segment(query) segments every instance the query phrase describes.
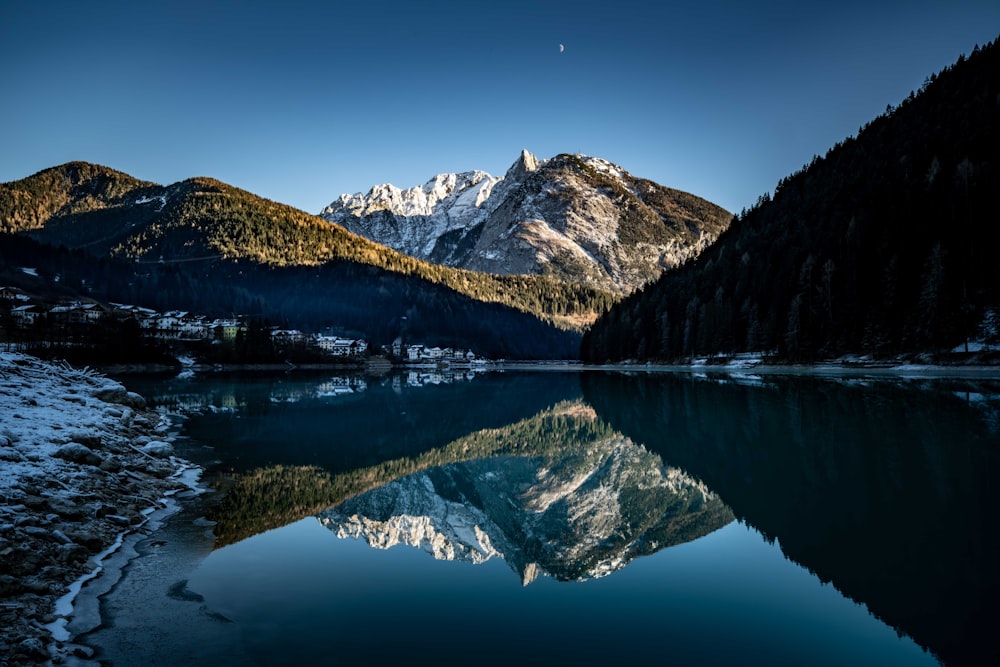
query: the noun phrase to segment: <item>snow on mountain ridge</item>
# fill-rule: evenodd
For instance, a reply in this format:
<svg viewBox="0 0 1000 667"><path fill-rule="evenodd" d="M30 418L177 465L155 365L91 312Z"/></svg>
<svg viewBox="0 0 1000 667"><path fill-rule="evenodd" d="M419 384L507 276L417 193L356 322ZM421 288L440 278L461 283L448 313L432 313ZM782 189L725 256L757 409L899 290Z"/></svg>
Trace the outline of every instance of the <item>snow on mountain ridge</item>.
<svg viewBox="0 0 1000 667"><path fill-rule="evenodd" d="M635 178L619 166L601 158L563 154L541 161L526 149L501 178L481 171L440 174L421 186L403 190L387 184L373 187L368 194L342 195L322 211L320 216L353 232L427 261L484 272L507 274L549 274L565 280L626 293L659 276L663 269L681 264L711 243L728 223L730 214L704 200Z"/></svg>
<svg viewBox="0 0 1000 667"><path fill-rule="evenodd" d="M388 183L373 186L368 193L343 194L320 213L325 218L350 215L359 217L381 210L389 209L398 214L408 216L431 216L442 202L450 201L461 208L468 207L471 193L474 206L478 206L487 199L495 183L501 180L485 172L477 171L446 174L439 174L422 185L404 190Z"/></svg>

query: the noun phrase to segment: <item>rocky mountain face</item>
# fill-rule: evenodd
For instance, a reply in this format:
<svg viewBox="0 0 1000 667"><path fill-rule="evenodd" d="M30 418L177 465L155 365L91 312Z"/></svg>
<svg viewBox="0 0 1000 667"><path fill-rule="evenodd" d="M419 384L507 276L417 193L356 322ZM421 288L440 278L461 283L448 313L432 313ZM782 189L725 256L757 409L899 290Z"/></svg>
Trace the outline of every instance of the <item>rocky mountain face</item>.
<svg viewBox="0 0 1000 667"><path fill-rule="evenodd" d="M664 466L661 458L625 437L617 435L544 457L496 457L446 465L413 474L358 496L318 515L319 522L342 538L359 538L378 549L404 544L420 548L439 559L479 563L495 557L502 558L527 584L542 574L566 581L599 578L624 567L634 558L701 537L732 521L733 515L720 499L702 484L679 469Z"/></svg>
<svg viewBox="0 0 1000 667"><path fill-rule="evenodd" d="M633 176L620 167L597 157L563 154L541 161L525 150L502 178L479 171L438 175L423 185L405 191L391 185L377 185L366 194L342 195L321 212L321 216L356 233L413 256L436 263L488 273L515 274L542 274L626 294L658 277L664 269L674 267L695 256L712 243L728 225L732 216L727 211L698 197Z"/></svg>

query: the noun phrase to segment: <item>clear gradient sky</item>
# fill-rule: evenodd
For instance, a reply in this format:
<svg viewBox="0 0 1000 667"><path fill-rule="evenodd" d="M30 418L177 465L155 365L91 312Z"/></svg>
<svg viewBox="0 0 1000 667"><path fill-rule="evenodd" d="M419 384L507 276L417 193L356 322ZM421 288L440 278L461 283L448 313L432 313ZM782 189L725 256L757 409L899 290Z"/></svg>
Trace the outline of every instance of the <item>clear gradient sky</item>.
<svg viewBox="0 0 1000 667"><path fill-rule="evenodd" d="M790 173L920 87L926 77L1000 35L1000 1L791 1L703 0L694 2L604 1L405 2L352 0L254 2L0 0L0 181L11 181L71 160L93 161L163 185L194 176L209 176L315 214L341 193L354 193L388 181L403 188L421 184L438 173L481 169L500 176L526 147L542 159L563 152L591 154L616 162L634 174L696 194L737 212Z"/></svg>

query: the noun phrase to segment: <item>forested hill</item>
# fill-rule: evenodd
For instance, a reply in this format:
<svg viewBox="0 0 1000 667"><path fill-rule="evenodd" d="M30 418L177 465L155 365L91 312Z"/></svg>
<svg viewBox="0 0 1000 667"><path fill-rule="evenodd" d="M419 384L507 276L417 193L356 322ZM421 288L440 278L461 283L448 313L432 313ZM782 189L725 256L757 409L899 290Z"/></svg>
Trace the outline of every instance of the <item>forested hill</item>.
<svg viewBox="0 0 1000 667"><path fill-rule="evenodd" d="M698 258L616 305L585 335L581 353L585 360L664 359L743 351L773 351L783 358L806 360L858 352L879 355L948 349L972 337L1000 312L1000 268L993 242L1000 188L1000 48L996 41L927 79L921 89L798 172L780 181L773 196L764 195L751 210L742 212L715 244Z"/></svg>
<svg viewBox="0 0 1000 667"><path fill-rule="evenodd" d="M162 189L154 183L141 181L121 172L97 165L80 162L72 162L61 166L44 170L34 175L16 182L0 184L0 232L16 232L42 228L51 220L119 206L126 201L132 202Z"/></svg>

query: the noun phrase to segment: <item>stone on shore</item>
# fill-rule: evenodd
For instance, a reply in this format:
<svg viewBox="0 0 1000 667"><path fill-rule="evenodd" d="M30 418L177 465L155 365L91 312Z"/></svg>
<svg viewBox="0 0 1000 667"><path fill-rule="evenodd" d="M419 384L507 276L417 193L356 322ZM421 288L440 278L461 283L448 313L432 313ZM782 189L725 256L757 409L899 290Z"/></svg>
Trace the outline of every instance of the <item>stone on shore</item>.
<svg viewBox="0 0 1000 667"><path fill-rule="evenodd" d="M174 450L173 446L166 442L153 440L149 442L142 447L142 451L152 456L161 457L167 457L173 454Z"/></svg>
<svg viewBox="0 0 1000 667"><path fill-rule="evenodd" d="M100 465L103 459L96 454L89 448L77 442L70 442L58 448L53 455L71 462L93 465Z"/></svg>
<svg viewBox="0 0 1000 667"><path fill-rule="evenodd" d="M113 403L137 409L142 409L146 407L146 401L142 396L134 392L127 391L122 385L113 384L103 386L98 388L93 392L93 396L98 399L107 403Z"/></svg>

